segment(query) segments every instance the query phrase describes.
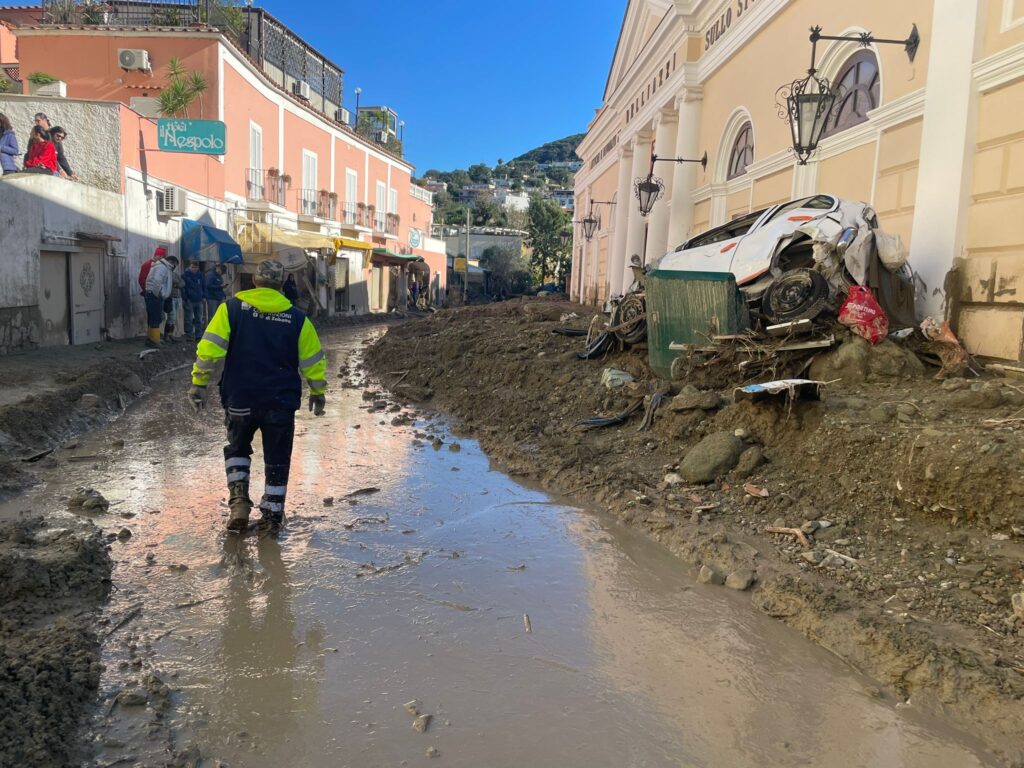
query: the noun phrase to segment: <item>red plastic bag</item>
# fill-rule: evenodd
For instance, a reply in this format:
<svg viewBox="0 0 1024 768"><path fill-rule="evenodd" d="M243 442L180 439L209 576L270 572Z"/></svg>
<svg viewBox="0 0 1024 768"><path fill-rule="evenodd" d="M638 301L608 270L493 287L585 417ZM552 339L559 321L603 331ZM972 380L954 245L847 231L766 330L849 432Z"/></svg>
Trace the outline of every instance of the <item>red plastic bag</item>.
<svg viewBox="0 0 1024 768"><path fill-rule="evenodd" d="M887 317L870 289L864 286L852 286L846 299L839 310L839 322L851 328L853 332L869 341L873 346L887 337L889 325Z"/></svg>

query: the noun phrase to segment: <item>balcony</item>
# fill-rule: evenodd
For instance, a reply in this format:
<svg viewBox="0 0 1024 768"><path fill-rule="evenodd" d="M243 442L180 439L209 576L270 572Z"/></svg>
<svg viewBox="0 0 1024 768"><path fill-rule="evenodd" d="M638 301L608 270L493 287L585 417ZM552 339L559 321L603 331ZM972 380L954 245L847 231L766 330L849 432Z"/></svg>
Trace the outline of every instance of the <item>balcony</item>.
<svg viewBox="0 0 1024 768"><path fill-rule="evenodd" d="M373 216L373 228L375 232L393 236L398 236L399 223L400 219L399 214L389 213L375 212Z"/></svg>
<svg viewBox="0 0 1024 768"><path fill-rule="evenodd" d="M246 199L253 202L263 202L282 207L286 205L287 176L283 176L276 172L266 171L262 169L246 169Z"/></svg>
<svg viewBox="0 0 1024 768"><path fill-rule="evenodd" d="M359 203L342 203L340 206L341 219L340 220L345 226L370 228L370 218L365 204Z"/></svg>
<svg viewBox="0 0 1024 768"><path fill-rule="evenodd" d="M300 215L314 217L326 220L336 220L337 195L326 190L302 189L298 191L298 211Z"/></svg>

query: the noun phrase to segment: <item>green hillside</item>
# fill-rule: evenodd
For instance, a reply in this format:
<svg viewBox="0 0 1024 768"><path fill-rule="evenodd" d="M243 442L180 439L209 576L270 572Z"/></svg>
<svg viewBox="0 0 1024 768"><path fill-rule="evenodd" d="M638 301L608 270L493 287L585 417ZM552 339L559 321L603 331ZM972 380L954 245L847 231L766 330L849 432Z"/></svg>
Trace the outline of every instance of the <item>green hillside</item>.
<svg viewBox="0 0 1024 768"><path fill-rule="evenodd" d="M585 136L584 132L546 143L515 158L513 162L531 162L541 163L579 161L575 151Z"/></svg>

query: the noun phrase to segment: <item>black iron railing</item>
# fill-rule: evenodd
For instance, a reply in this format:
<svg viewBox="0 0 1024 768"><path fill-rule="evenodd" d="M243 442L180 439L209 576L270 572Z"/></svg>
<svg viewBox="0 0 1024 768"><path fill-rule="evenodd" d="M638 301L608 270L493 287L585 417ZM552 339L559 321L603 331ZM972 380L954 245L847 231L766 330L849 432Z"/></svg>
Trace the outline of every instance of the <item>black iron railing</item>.
<svg viewBox="0 0 1024 768"><path fill-rule="evenodd" d="M278 173L261 169L246 169L246 196L249 201L268 202L282 207L286 206L286 191L288 186L286 178Z"/></svg>
<svg viewBox="0 0 1024 768"><path fill-rule="evenodd" d="M348 226L355 226L368 227L369 220L365 204L357 203L343 203L340 208L341 216L341 221Z"/></svg>
<svg viewBox="0 0 1024 768"><path fill-rule="evenodd" d="M298 211L301 215L312 216L329 220L335 220L335 209L337 202L336 196L324 190L306 189L299 189L298 194Z"/></svg>

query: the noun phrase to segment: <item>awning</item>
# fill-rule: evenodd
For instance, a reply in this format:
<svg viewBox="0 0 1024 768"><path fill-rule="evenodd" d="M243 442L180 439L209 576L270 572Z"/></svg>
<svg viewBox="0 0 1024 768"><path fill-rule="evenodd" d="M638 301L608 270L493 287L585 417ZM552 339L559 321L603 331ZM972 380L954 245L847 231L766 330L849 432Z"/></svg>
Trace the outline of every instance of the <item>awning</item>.
<svg viewBox="0 0 1024 768"><path fill-rule="evenodd" d="M399 254L391 251L385 248L377 247L373 249L373 255L378 256L397 261L407 263L424 261L422 257L414 254Z"/></svg>
<svg viewBox="0 0 1024 768"><path fill-rule="evenodd" d="M259 241L271 243L274 250L282 246L295 247L305 249L321 249L325 248L335 250L335 237L313 232L303 231L291 231L259 222L255 222L251 224Z"/></svg>
<svg viewBox="0 0 1024 768"><path fill-rule="evenodd" d="M239 264L243 263L241 247L226 231L188 219L183 219L180 253L184 261L217 262Z"/></svg>
<svg viewBox="0 0 1024 768"><path fill-rule="evenodd" d="M374 250L375 246L372 243L343 237L334 238L334 244L336 249L348 248L349 249L356 249L368 251Z"/></svg>

